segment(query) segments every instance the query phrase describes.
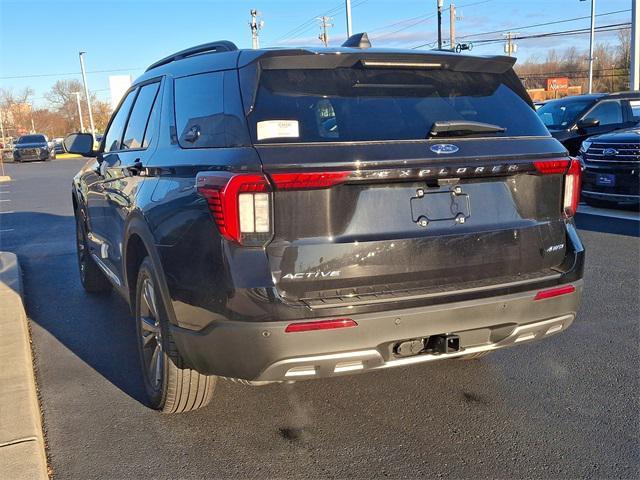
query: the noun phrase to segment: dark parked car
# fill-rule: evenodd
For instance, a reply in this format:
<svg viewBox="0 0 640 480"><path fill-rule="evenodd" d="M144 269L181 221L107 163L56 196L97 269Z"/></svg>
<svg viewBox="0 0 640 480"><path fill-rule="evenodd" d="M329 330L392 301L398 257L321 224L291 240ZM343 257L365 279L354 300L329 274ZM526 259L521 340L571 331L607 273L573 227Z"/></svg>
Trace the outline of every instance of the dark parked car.
<svg viewBox="0 0 640 480"><path fill-rule="evenodd" d="M583 142L580 154L584 170L583 177L582 198L589 205L600 207L611 207L619 204L626 205L640 205L640 128L636 127L632 129L622 130L589 138Z"/></svg>
<svg viewBox="0 0 640 480"><path fill-rule="evenodd" d="M640 92L622 92L611 94L597 94L572 96L546 102L543 106L538 109L537 113L554 137L564 144L571 155L577 155L582 142L589 137L637 125L640 121Z"/></svg>
<svg viewBox="0 0 640 480"><path fill-rule="evenodd" d="M95 157L74 177L72 193L81 281L89 293L114 289L128 301L136 320L139 349L149 406L171 413L199 408L209 402L218 376L254 384L330 377L444 359L475 359L496 349L548 337L567 328L575 318L581 299L584 251L573 222L579 194L580 166L542 124L508 57L473 57L444 52L388 51L358 47L363 39L356 35L342 48L316 49L238 50L231 42L217 42L182 51L151 65L127 92L113 115L98 152L93 152L91 134L75 134L64 140L67 151Z"/></svg>
<svg viewBox="0 0 640 480"><path fill-rule="evenodd" d="M15 162L38 161L45 161L55 159L56 155L55 149L50 145L46 136L41 134L32 134L30 135L25 135L20 137L14 145L13 152L13 158Z"/></svg>

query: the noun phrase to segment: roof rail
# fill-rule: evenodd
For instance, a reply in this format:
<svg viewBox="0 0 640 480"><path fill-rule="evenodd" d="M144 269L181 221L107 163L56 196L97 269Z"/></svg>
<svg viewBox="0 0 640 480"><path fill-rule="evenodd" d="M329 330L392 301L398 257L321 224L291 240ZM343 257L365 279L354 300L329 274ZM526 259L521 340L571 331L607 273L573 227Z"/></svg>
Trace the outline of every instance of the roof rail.
<svg viewBox="0 0 640 480"><path fill-rule="evenodd" d="M177 52L154 63L145 70L148 71L163 65L192 56L207 53L214 53L235 51L239 48L232 42L224 40L220 41L212 42L196 46Z"/></svg>

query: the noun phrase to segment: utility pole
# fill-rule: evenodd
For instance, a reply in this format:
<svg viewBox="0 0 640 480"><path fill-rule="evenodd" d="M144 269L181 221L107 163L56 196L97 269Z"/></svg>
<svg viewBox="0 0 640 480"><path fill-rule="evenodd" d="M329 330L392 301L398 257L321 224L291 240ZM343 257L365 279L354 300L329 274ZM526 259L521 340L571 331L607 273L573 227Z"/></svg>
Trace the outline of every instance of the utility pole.
<svg viewBox="0 0 640 480"><path fill-rule="evenodd" d="M442 16L443 4L444 0L437 0L437 18L438 40L438 50L442 50Z"/></svg>
<svg viewBox="0 0 640 480"><path fill-rule="evenodd" d="M252 39L252 49L260 49L259 38L259 31L264 27L264 21L257 19L260 14L256 9L251 9L250 13L251 15L251 20L249 24L251 29Z"/></svg>
<svg viewBox="0 0 640 480"><path fill-rule="evenodd" d="M506 32L508 33L502 35L506 37L506 42L504 52L509 56L513 56L517 51L517 46L518 45L513 42L514 38L517 34L516 32Z"/></svg>
<svg viewBox="0 0 640 480"><path fill-rule="evenodd" d="M3 119L2 112L0 109L0 131L2 139L3 148L4 148L5 142L4 121L3 123ZM0 154L1 156L1 151Z"/></svg>
<svg viewBox="0 0 640 480"><path fill-rule="evenodd" d="M84 133L84 127L82 115L81 106L80 96L80 92L74 92L72 93L76 96L78 113L79 117L80 127L80 132Z"/></svg>
<svg viewBox="0 0 640 480"><path fill-rule="evenodd" d="M637 3L636 0L632 0L632 17L631 40L630 65L630 90L640 90L640 38L639 34L640 26L640 17L638 13Z"/></svg>
<svg viewBox="0 0 640 480"><path fill-rule="evenodd" d="M449 7L450 13L450 46L451 50L455 50L456 43L455 38L455 31L456 11L455 6L452 2Z"/></svg>
<svg viewBox="0 0 640 480"><path fill-rule="evenodd" d="M327 47L329 42L328 30L326 30L334 25L330 23L331 18L326 16L318 17L320 24L321 32L318 37L321 40L325 47Z"/></svg>
<svg viewBox="0 0 640 480"><path fill-rule="evenodd" d="M91 102L86 77L86 73L85 69L83 55L87 52L79 52L80 63L81 67L82 76L86 98L88 108L88 112L90 124L91 134L95 137L95 127L92 113Z"/></svg>
<svg viewBox="0 0 640 480"><path fill-rule="evenodd" d="M346 13L347 33L347 38L351 37L352 35L352 19L351 4L351 0L345 0Z"/></svg>

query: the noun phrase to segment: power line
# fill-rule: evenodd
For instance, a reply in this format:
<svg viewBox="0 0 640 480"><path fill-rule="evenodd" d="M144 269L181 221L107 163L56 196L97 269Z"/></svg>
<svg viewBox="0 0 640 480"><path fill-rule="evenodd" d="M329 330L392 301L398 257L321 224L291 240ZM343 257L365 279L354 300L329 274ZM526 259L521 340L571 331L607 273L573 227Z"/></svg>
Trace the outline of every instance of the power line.
<svg viewBox="0 0 640 480"><path fill-rule="evenodd" d="M58 73L36 74L27 75L11 76L0 77L0 80L18 79L29 78L51 77L62 76L66 76L81 75L81 72L67 72L63 73ZM135 67L137 68L120 69L100 70L88 71L87 74L108 73L124 72L128 71L129 72L139 70L144 70L144 68Z"/></svg>
<svg viewBox="0 0 640 480"><path fill-rule="evenodd" d="M591 18L590 14L589 16L576 17L568 19L542 23L499 30L474 34L469 34L462 36L457 37L459 38L463 38L483 36L485 35L508 32L510 30L520 30L545 26L554 25L562 23L566 23ZM626 10L621 10L597 14L596 17L612 15L631 11L631 9L624 9Z"/></svg>
<svg viewBox="0 0 640 480"><path fill-rule="evenodd" d="M312 29L316 27L317 18L323 16L341 16L345 15L344 8L344 2L341 2L339 5L319 15L315 15L293 29L281 36L275 39L271 44L279 43L284 40L292 40L301 36ZM352 5L352 9L360 6L369 1L370 0L360 0Z"/></svg>
<svg viewBox="0 0 640 480"><path fill-rule="evenodd" d="M379 40L394 34L411 28L427 20L436 16L438 14L426 14L414 17L403 20L381 27L371 30L369 30L369 33L376 31L382 30L408 22L413 22L394 31L386 33L376 37L377 40ZM483 4L488 3L495 0L481 0L481 1L460 5L455 8L459 9Z"/></svg>
<svg viewBox="0 0 640 480"><path fill-rule="evenodd" d="M500 30L470 34L458 36L458 39L465 39L471 37L478 37L493 34L500 34L505 33L511 30L521 30L564 23L572 22L585 19L590 19L592 16L583 16L581 17L577 17L555 21L523 26L513 27ZM629 9L607 12L596 15L598 17L617 14L627 12L631 10ZM412 47L412 49L416 49L434 45L435 42L429 42ZM478 43L479 41L471 42L473 43ZM501 43L504 39L500 39Z"/></svg>
<svg viewBox="0 0 640 480"><path fill-rule="evenodd" d="M583 28L581 29L577 29L546 33L523 36L512 37L512 40L522 40L538 38L546 38L551 37L573 35L590 33L590 28ZM625 23L613 24L596 27L596 31L599 32L622 30L630 28L630 22ZM503 38L495 38L493 39L484 39L473 41L474 46L479 45L486 45L505 42Z"/></svg>

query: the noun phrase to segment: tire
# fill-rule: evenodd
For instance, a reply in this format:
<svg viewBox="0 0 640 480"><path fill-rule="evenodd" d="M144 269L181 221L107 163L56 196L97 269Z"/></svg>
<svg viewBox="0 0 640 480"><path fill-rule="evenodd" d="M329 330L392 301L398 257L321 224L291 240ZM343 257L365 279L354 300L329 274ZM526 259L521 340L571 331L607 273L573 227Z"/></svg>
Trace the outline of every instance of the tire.
<svg viewBox="0 0 640 480"><path fill-rule="evenodd" d="M478 352L460 356L458 357L454 357L454 360L465 360L467 361L472 360L476 360L484 357L493 352L489 351L484 351L482 352Z"/></svg>
<svg viewBox="0 0 640 480"><path fill-rule="evenodd" d="M112 291L112 286L110 282L102 271L98 266L90 255L87 240L87 234L85 225L81 213L77 212L75 216L76 220L76 237L77 257L81 284L85 290L90 293L103 293Z"/></svg>
<svg viewBox="0 0 640 480"><path fill-rule="evenodd" d="M617 206L617 202L597 199L583 198L583 201L588 205L597 208L616 208Z"/></svg>
<svg viewBox="0 0 640 480"><path fill-rule="evenodd" d="M161 295L155 294L159 291L156 273L150 258L146 257L142 262L139 270L136 284L135 311L137 341L140 363L148 406L164 413L181 413L198 409L207 405L213 397L217 377L204 375L187 367L174 342L168 324L165 305Z"/></svg>

